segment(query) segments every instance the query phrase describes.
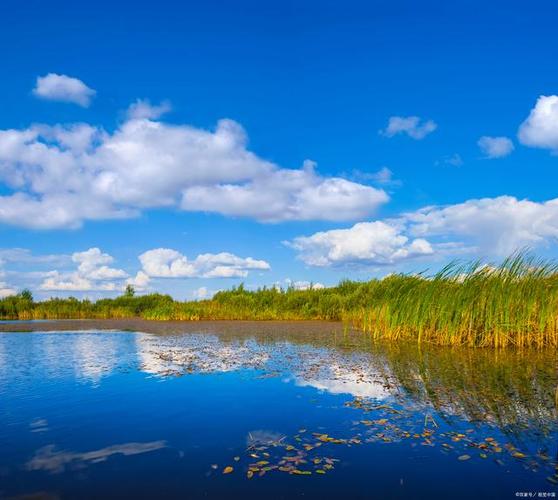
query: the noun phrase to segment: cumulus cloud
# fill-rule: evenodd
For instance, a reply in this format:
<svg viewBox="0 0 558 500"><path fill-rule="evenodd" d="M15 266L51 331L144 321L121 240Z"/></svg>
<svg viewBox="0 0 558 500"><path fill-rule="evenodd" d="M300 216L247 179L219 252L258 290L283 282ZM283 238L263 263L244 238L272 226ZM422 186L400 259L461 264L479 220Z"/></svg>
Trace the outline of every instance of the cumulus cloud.
<svg viewBox="0 0 558 500"><path fill-rule="evenodd" d="M145 252L139 256L143 272L148 276L154 278L231 278L246 277L249 271L258 270L269 270L270 266L267 262L250 258L242 258L230 253L223 252L218 254L202 254L191 260L176 250L164 248L159 248Z"/></svg>
<svg viewBox="0 0 558 500"><path fill-rule="evenodd" d="M46 277L40 286L40 290L51 291L117 291L123 288L121 281L129 275L123 270L107 266L114 261L113 257L108 254L104 253L98 248L91 248L83 252L77 252L72 255L72 261L79 265L75 271L67 273L62 273L56 270L47 273Z"/></svg>
<svg viewBox="0 0 558 500"><path fill-rule="evenodd" d="M87 278L95 280L110 280L127 277L127 273L120 269L112 268L106 265L114 261L113 257L108 254L104 253L103 254L99 248L90 248L89 250L82 252L77 252L72 255L72 260L79 264L78 269L79 274Z"/></svg>
<svg viewBox="0 0 558 500"><path fill-rule="evenodd" d="M386 265L420 257L464 253L473 253L483 256L506 256L521 248L547 245L558 240L558 198L541 203L508 196L494 198L476 199L449 206L429 206L388 220L359 223L348 229L340 229L322 232L296 238L286 244L298 252L300 258L307 264L313 266Z"/></svg>
<svg viewBox="0 0 558 500"><path fill-rule="evenodd" d="M298 237L286 244L298 251L300 259L309 265L322 267L329 266L341 266L355 263L373 265L381 265L394 264L402 260L422 255L429 255L434 252L429 242L421 238L411 240L403 234L400 228L381 221L359 223L348 229L339 229L321 232L305 237Z"/></svg>
<svg viewBox="0 0 558 500"><path fill-rule="evenodd" d="M552 95L550 96L540 96L527 118L521 125L518 132L519 141L524 145L534 147L552 150L554 152L558 152L558 95Z"/></svg>
<svg viewBox="0 0 558 500"><path fill-rule="evenodd" d="M437 124L431 120L421 121L421 118L417 116L409 116L407 117L393 116L389 118L387 128L380 130L380 134L390 138L400 134L406 134L410 137L416 140L424 139L425 137L437 129Z"/></svg>
<svg viewBox="0 0 558 500"><path fill-rule="evenodd" d="M39 288L44 291L70 291L74 292L97 291L117 291L122 289L115 282L97 282L79 275L79 273L61 273L57 271L51 271L42 283Z"/></svg>
<svg viewBox="0 0 558 500"><path fill-rule="evenodd" d="M492 159L501 158L509 155L514 149L513 141L506 137L500 137L482 136L477 143L483 153L487 159Z"/></svg>
<svg viewBox="0 0 558 500"><path fill-rule="evenodd" d="M40 98L48 100L67 102L77 104L83 107L88 107L96 92L80 80L63 74L50 73L45 76L37 78L35 87L33 90L34 95Z"/></svg>
<svg viewBox="0 0 558 500"><path fill-rule="evenodd" d="M9 191L0 197L0 223L43 229L80 227L83 221L132 217L149 208L179 207L188 211L206 211L227 215L251 217L264 222L275 222L285 220L353 220L371 215L379 205L388 201L388 195L382 190L336 177L324 177L316 173L313 162L306 162L301 169L285 169L263 159L248 150L246 134L239 124L231 120L220 120L213 132L185 125L173 125L154 120L164 110L141 101L132 106L127 120L112 134L86 124L46 126L38 125L22 130L0 130L0 183L5 184Z"/></svg>
<svg viewBox="0 0 558 500"><path fill-rule="evenodd" d="M140 270L136 274L135 276L127 279L126 281L126 285L130 285L134 287L134 289L142 291L143 290L147 290L150 282L150 278L147 274Z"/></svg>
<svg viewBox="0 0 558 500"><path fill-rule="evenodd" d="M257 177L252 181L241 185L225 184L210 186L198 186L184 190L181 206L185 210L199 210L219 213L224 215L252 217L265 222L276 222L288 220L326 220L337 221L363 218L371 208L386 202L389 198L384 191L338 178L323 179L315 173L312 162L306 162L302 170L277 170L263 177Z"/></svg>
<svg viewBox="0 0 558 500"><path fill-rule="evenodd" d="M411 235L418 237L433 237L441 236L454 239L465 244L473 244L484 254L506 255L524 246L534 247L548 243L558 238L558 198L543 202L536 202L524 199L520 200L511 196L499 196L501 197L469 200L463 203L441 207L426 207L413 213L405 214L402 219L408 227Z"/></svg>

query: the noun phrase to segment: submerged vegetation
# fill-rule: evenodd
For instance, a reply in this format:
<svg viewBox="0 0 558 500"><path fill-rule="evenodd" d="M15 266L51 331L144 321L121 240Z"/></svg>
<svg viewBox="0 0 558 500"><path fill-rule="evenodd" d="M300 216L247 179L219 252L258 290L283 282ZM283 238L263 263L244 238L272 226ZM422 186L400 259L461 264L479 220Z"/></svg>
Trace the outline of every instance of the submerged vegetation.
<svg viewBox="0 0 558 500"><path fill-rule="evenodd" d="M405 340L443 345L458 345L488 347L558 347L558 265L520 253L507 259L497 267L483 265L479 262L466 264L452 263L433 276L397 274L365 282L343 281L335 287L305 290L268 288L250 291L241 286L219 292L210 300L187 302L174 301L169 295L153 294L136 296L130 288L120 297L95 301L55 298L35 303L29 291L0 300L0 319L138 318L154 320L332 320L343 321L370 334L374 339Z"/></svg>

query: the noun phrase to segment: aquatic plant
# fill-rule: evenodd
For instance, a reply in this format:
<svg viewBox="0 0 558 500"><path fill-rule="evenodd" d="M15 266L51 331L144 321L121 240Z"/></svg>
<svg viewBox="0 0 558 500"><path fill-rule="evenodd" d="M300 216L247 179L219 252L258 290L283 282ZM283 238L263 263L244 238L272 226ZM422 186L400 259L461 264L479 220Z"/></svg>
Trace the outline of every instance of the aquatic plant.
<svg viewBox="0 0 558 500"><path fill-rule="evenodd" d="M373 338L393 340L405 339L444 345L459 345L489 347L558 347L558 268L556 264L538 260L521 252L507 259L498 267L484 266L479 262L463 265L452 263L430 278L395 275L378 282L369 299L370 306L350 311L347 316L355 326L371 334Z"/></svg>

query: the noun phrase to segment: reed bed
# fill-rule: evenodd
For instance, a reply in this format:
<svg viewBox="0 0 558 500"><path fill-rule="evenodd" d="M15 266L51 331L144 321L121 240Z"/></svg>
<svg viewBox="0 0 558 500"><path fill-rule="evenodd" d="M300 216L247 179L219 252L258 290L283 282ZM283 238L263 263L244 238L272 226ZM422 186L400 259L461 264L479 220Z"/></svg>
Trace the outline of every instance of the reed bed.
<svg viewBox="0 0 558 500"><path fill-rule="evenodd" d="M520 254L507 259L498 267L484 266L477 262L465 265L451 264L430 278L402 276L392 276L382 281L370 298L370 306L349 312L347 316L355 326L370 334L375 339L399 340L403 339L442 345L459 345L475 347L558 347L558 267L553 263Z"/></svg>
<svg viewBox="0 0 558 500"><path fill-rule="evenodd" d="M29 292L0 300L0 319L138 318L155 320L340 320L366 333L376 340L401 341L442 345L479 347L558 348L558 265L553 262L541 260L520 252L495 267L476 262L464 264L452 263L433 275L394 275L365 282L343 281L335 287L305 290L266 288L250 291L241 286L218 293L210 300L185 302L174 301L169 295L153 294L137 296L128 295L94 302L72 298L34 302Z"/></svg>

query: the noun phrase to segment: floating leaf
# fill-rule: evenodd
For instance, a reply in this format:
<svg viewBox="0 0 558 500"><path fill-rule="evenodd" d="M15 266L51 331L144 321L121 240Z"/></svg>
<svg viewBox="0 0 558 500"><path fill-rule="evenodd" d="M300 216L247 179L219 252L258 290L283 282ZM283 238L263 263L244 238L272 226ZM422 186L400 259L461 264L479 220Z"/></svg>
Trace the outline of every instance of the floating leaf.
<svg viewBox="0 0 558 500"><path fill-rule="evenodd" d="M469 455L465 454L460 456L459 455L458 460L463 461L469 460L472 457Z"/></svg>
<svg viewBox="0 0 558 500"><path fill-rule="evenodd" d="M223 474L227 474L232 473L234 469L233 468L232 466L226 466L223 470Z"/></svg>

